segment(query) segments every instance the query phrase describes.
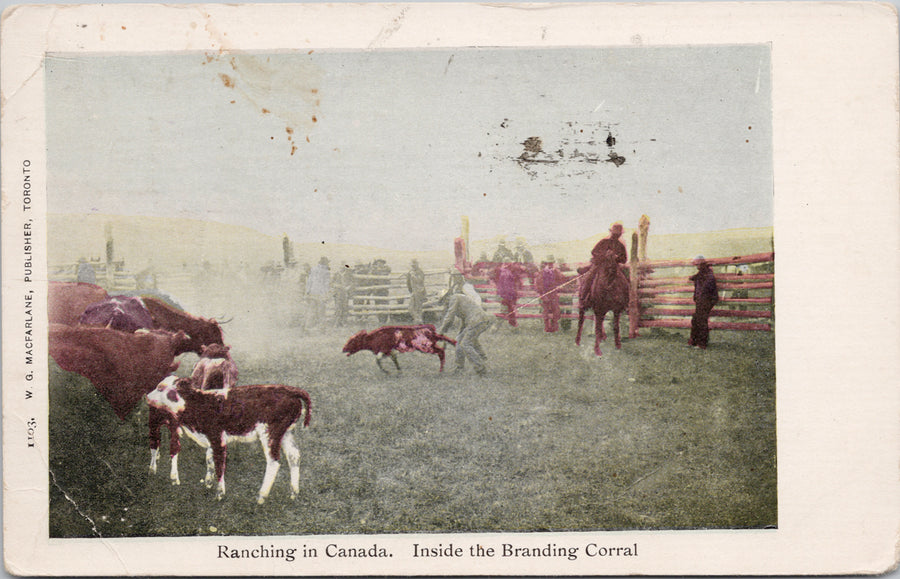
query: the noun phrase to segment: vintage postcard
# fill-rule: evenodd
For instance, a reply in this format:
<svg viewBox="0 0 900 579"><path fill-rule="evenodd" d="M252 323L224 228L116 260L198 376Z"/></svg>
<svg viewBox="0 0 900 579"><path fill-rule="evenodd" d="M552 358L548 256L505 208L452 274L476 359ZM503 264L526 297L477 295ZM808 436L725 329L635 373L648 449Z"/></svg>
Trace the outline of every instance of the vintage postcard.
<svg viewBox="0 0 900 579"><path fill-rule="evenodd" d="M3 542L6 571L18 575L744 575L884 573L896 566L900 505L898 398L898 44L896 12L882 3L518 4L25 5L7 8L2 19Z"/></svg>

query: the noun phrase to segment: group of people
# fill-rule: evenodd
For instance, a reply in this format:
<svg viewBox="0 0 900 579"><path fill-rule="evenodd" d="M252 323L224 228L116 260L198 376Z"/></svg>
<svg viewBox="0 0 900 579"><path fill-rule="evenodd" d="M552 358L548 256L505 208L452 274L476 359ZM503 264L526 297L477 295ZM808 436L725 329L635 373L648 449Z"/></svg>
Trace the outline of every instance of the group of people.
<svg viewBox="0 0 900 579"><path fill-rule="evenodd" d="M314 268L305 263L300 279L300 283L306 308L304 325L309 328L321 326L325 322L326 305L330 295L334 301L334 324L339 327L346 325L350 309L350 303L358 286L356 275L373 275L388 276L392 272L385 259L376 259L367 264L358 264L352 268L346 266L338 268L332 275L329 259L323 256ZM412 259L406 278L407 287L410 293L409 313L414 323L422 323L427 293L425 274L421 268L417 259ZM380 289L365 288L370 295L388 296L388 288ZM366 284L372 286L385 285L390 282L369 280Z"/></svg>
<svg viewBox="0 0 900 579"><path fill-rule="evenodd" d="M458 272L452 273L448 290L435 304L427 304L426 275L414 258L405 277L409 296L409 313L413 323L422 323L425 308L437 304L446 307L438 332L444 334L456 321L460 323L456 351L456 372L462 372L469 361L477 374L485 374L487 357L478 339L494 322L497 317L485 311L481 297L472 285ZM492 277L505 310L501 317L513 327L517 326L518 295L526 275L532 278L541 303L544 331L551 333L560 330L560 294L563 287L575 281L565 275L550 255L537 267L530 261L518 261L511 252L512 261L501 260ZM344 325L353 286L353 271L344 267L335 277L333 290L328 259L322 256L317 266L310 271L305 281L306 294L313 304L311 324L318 324L324 317L326 296L334 292L336 325ZM694 286L693 298L695 306L688 345L705 350L709 340L709 317L719 298L715 276L710 265L702 255L692 261L698 271L689 278ZM578 270L581 284L592 284L602 260L612 255L619 265L627 263L627 250L621 239L624 230L621 223L614 223L609 230L609 235L597 243L591 251L590 264ZM506 247L501 243L498 254Z"/></svg>
<svg viewBox="0 0 900 579"><path fill-rule="evenodd" d="M500 264L491 276L496 286L498 295L505 310L501 316L513 327L517 327L518 294L522 286L522 278L526 275L532 278L540 300L545 332L558 332L561 317L560 304L560 289L574 281L566 277L556 264L552 256L548 256L536 272L516 260ZM692 317L689 346L706 349L709 339L709 317L719 298L715 276L710 265L703 256L697 256L692 262L697 268L697 272L689 278L694 286L693 299L695 303L695 311ZM627 250L621 239L624 229L621 223L614 223L610 228L608 236L602 239L593 247L589 264L578 270L580 284L584 287L591 287L597 275L602 260L611 257L621 266L628 262ZM501 254L504 248L502 244L497 253Z"/></svg>

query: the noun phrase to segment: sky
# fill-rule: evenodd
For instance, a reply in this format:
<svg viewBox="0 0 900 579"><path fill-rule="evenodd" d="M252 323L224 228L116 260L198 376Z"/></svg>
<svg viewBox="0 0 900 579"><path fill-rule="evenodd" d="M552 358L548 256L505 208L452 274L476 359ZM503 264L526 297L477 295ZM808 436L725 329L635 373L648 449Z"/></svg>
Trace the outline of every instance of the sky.
<svg viewBox="0 0 900 579"><path fill-rule="evenodd" d="M460 216L469 217L472 239L524 237L530 244L583 239L606 231L614 220L635 228L642 213L650 216L653 233L686 233L773 225L770 51L767 45L740 46L330 51L279 53L201 53L105 55L49 55L45 68L48 160L48 204L50 213L91 213L184 217L246 226L271 235L288 234L294 242L350 243L397 249L446 249L460 233Z"/></svg>

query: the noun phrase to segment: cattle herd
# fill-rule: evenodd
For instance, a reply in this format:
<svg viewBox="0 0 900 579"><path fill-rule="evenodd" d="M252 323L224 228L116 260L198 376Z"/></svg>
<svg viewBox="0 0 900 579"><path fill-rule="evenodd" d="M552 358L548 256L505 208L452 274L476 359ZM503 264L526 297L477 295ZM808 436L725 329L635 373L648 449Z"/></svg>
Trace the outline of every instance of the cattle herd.
<svg viewBox="0 0 900 579"><path fill-rule="evenodd" d="M180 435L185 434L206 449L207 471L205 482L208 488L217 483L217 498L224 498L226 449L229 441L261 441L267 464L257 502L263 503L270 491L279 468L281 451L285 453L290 467L291 497L295 499L299 491L299 451L293 436L296 425L309 426L311 413L310 395L300 388L276 384L237 385L238 370L223 340L222 329L216 320L203 318L180 310L155 297L109 296L103 288L88 283L50 282L48 294L49 352L61 369L85 376L123 421L143 399L147 400L151 472L156 472L162 426L170 431L171 481L180 485L177 459L180 448ZM190 378L176 378L173 374L179 366L176 356L192 351L200 357Z"/></svg>
<svg viewBox="0 0 900 579"><path fill-rule="evenodd" d="M157 472L163 427L168 428L172 484L180 484L178 460L183 434L206 450L206 487L216 486L217 499L224 498L227 443L237 441L260 441L266 460L266 469L256 502L261 504L267 499L279 469L282 450L289 464L292 500L299 494L299 451L294 436L297 425L310 426L311 402L309 394L300 388L278 384L238 385L238 369L223 338L221 323L183 311L154 296L110 296L102 287L80 282L50 282L48 303L49 323L49 353L61 369L85 376L122 421L145 399L147 404L151 474ZM455 340L439 334L431 323L411 326L385 326L372 331L363 330L352 336L342 350L349 356L364 349L373 352L382 371L382 357L389 356L400 372L396 352L418 351L438 355L442 372L446 353L440 341L456 345ZM175 358L190 351L200 356L188 379L174 376L180 362Z"/></svg>

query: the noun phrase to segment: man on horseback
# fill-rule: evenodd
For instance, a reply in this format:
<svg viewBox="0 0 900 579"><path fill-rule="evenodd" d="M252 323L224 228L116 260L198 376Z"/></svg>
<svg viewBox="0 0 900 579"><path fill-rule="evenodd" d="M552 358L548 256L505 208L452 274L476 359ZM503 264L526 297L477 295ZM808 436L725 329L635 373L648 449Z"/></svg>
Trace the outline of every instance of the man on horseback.
<svg viewBox="0 0 900 579"><path fill-rule="evenodd" d="M583 283L583 287L592 287L600 266L607 251L615 252L616 262L624 265L627 261L627 252L624 244L619 240L623 233L623 227L621 223L617 222L611 226L609 236L599 241L594 247L591 252L591 265L586 268L579 268L578 274L586 274L586 278Z"/></svg>
<svg viewBox="0 0 900 579"><path fill-rule="evenodd" d="M600 356L599 342L606 338L603 329L603 320L607 312L612 311L616 349L620 348L619 322L620 314L627 307L629 296L629 284L621 266L627 261L627 253L624 245L619 239L624 231L621 223L614 223L610 229L610 235L597 243L592 251L591 266L578 270L582 277L578 293L579 299L579 316L575 342L580 345L583 322L586 310L593 310L595 322L595 353Z"/></svg>

